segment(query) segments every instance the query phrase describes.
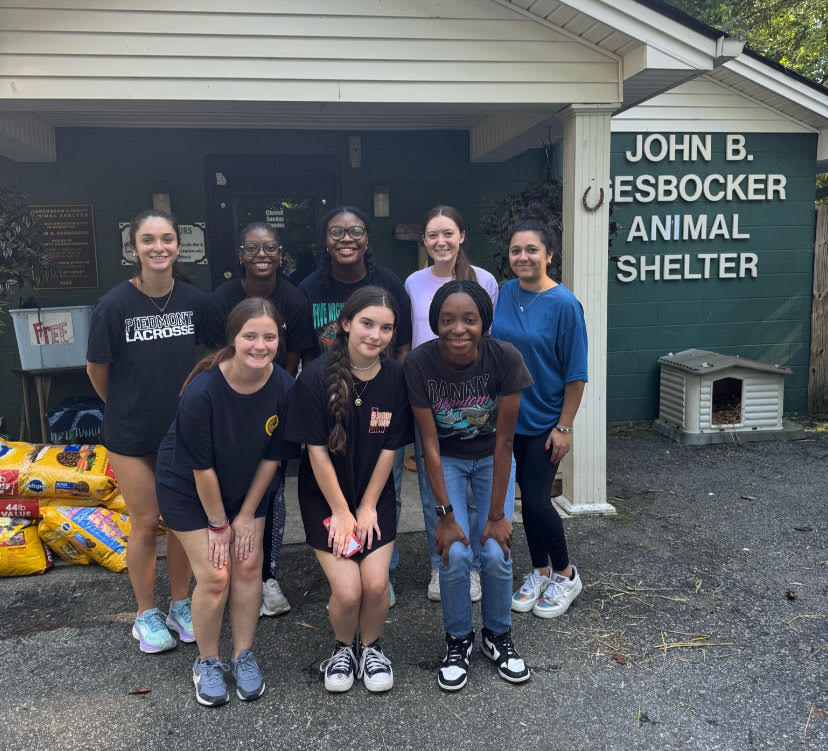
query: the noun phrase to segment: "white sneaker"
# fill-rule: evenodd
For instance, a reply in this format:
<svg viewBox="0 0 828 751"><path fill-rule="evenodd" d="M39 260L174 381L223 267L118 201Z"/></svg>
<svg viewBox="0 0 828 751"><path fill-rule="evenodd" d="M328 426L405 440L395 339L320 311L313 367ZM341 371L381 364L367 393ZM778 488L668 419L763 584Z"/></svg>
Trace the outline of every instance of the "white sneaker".
<svg viewBox="0 0 828 751"><path fill-rule="evenodd" d="M519 590L513 594L511 605L511 609L516 612L527 612L532 610L540 598L542 594L552 581L551 578L543 574L537 569L533 569L532 573L525 575L523 584Z"/></svg>
<svg viewBox="0 0 828 751"><path fill-rule="evenodd" d="M479 571L472 570L470 573L470 596L472 602L477 602L481 600L482 596L481 579L481 575Z"/></svg>
<svg viewBox="0 0 828 751"><path fill-rule="evenodd" d="M263 584L262 593L262 600L260 610L260 616L272 616L285 613L289 611L291 607L287 599L281 590L278 581L274 578L270 578Z"/></svg>
<svg viewBox="0 0 828 751"><path fill-rule="evenodd" d="M357 678L362 677L365 687L372 692L381 692L389 690L393 687L393 672L390 660L383 653L377 640L371 645L361 645Z"/></svg>
<svg viewBox="0 0 828 751"><path fill-rule="evenodd" d="M427 591L427 596L429 600L437 602L441 601L439 572L435 569L432 569L431 576Z"/></svg>
<svg viewBox="0 0 828 751"><path fill-rule="evenodd" d="M533 614L542 618L553 618L563 614L582 590L582 583L576 568L572 565L573 575L572 579L553 573L551 582L546 588L533 609Z"/></svg>

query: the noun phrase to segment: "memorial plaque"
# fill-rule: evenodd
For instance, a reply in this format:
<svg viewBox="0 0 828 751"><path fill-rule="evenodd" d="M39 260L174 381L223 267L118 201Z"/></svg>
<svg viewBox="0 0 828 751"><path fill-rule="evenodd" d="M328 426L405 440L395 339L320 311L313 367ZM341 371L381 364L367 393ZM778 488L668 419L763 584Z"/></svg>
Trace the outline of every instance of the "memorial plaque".
<svg viewBox="0 0 828 751"><path fill-rule="evenodd" d="M92 205L70 205L66 206L32 206L32 212L43 222L43 249L56 264L56 275L45 285L34 289L94 288L98 288L98 273L97 268L93 209Z"/></svg>

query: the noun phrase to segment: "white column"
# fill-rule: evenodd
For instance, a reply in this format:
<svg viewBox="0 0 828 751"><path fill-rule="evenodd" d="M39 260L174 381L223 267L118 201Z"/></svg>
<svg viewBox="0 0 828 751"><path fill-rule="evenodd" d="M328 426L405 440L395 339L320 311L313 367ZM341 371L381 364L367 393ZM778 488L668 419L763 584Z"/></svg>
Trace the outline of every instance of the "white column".
<svg viewBox="0 0 828 751"><path fill-rule="evenodd" d="M556 500L567 514L614 513L615 509L607 503L606 480L606 413L608 246L610 170L610 117L616 106L572 104L557 114L563 124L563 170L562 249L563 284L572 291L583 306L589 343L588 382L574 425L572 450L562 463L563 479L563 495ZM603 189L603 200L599 208L592 210L600 201Z"/></svg>

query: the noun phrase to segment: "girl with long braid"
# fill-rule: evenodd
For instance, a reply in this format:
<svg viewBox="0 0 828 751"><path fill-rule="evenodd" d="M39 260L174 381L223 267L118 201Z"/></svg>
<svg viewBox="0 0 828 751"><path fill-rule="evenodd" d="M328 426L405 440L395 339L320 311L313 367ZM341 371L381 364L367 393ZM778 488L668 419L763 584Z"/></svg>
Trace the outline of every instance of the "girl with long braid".
<svg viewBox="0 0 828 751"><path fill-rule="evenodd" d="M389 607L389 564L396 534L395 490L391 474L395 451L410 440L410 413L401 365L388 352L399 319L395 298L382 288L364 285L349 297L337 318L336 334L329 351L305 367L296 382L286 429L286 438L306 445L300 464L298 483L299 500L307 542L313 548L330 585L329 616L336 640L331 657L321 665L327 691L346 692L360 676L369 692L388 691L393 685L392 665L378 643Z"/></svg>

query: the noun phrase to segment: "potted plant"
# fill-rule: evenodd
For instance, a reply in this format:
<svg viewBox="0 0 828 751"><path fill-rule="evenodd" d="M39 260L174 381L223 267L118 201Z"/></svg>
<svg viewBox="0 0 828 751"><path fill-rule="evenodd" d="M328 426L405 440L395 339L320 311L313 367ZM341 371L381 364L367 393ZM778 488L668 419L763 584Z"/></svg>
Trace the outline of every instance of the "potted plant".
<svg viewBox="0 0 828 751"><path fill-rule="evenodd" d="M6 311L14 296L19 299L24 288L44 284L54 275L54 264L43 248L43 229L40 221L30 209L28 202L32 197L15 187L7 186L0 186L0 332L4 331L7 325Z"/></svg>

